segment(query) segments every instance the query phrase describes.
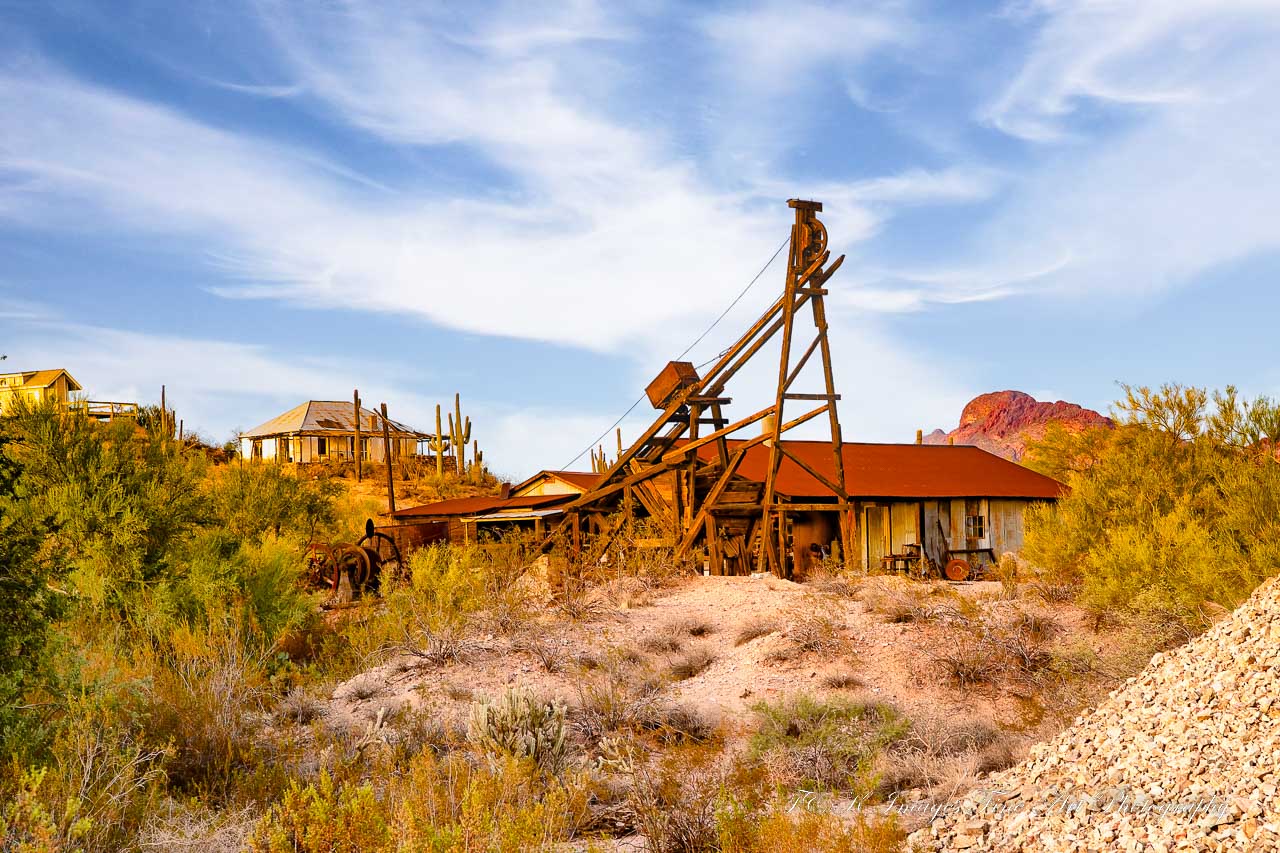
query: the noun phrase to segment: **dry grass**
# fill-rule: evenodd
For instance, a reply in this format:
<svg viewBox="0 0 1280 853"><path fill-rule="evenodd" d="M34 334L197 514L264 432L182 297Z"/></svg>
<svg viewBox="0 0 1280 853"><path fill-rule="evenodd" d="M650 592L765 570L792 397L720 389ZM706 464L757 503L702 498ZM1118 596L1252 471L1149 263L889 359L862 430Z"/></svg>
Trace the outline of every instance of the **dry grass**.
<svg viewBox="0 0 1280 853"><path fill-rule="evenodd" d="M739 628L735 637L734 646L740 646L759 638L776 632L779 628L773 620L759 618L742 624Z"/></svg>
<svg viewBox="0 0 1280 853"><path fill-rule="evenodd" d="M561 673L566 667L568 656L565 645L544 637L530 634L520 637L513 644L513 650L523 652L528 654L538 661L544 671L548 673Z"/></svg>
<svg viewBox="0 0 1280 853"><path fill-rule="evenodd" d="M822 680L823 686L830 689L845 690L859 688L864 685L862 679L852 672L847 670L842 670L825 675Z"/></svg>
<svg viewBox="0 0 1280 853"><path fill-rule="evenodd" d="M799 652L836 652L846 648L847 642L842 632L844 628L844 618L840 610L828 601L812 596L806 596L804 602L791 610L785 635Z"/></svg>
<svg viewBox="0 0 1280 853"><path fill-rule="evenodd" d="M276 716L279 720L300 725L305 725L311 722L321 715L323 711L323 704L309 691L300 687L294 687L281 699L276 711Z"/></svg>
<svg viewBox="0 0 1280 853"><path fill-rule="evenodd" d="M661 631L647 636L641 641L640 646L647 651L657 654L678 652L683 647L684 639L678 635Z"/></svg>
<svg viewBox="0 0 1280 853"><path fill-rule="evenodd" d="M934 656L933 663L953 684L959 687L968 687L995 682L1000 673L1001 665L986 645L965 637L959 639L950 649Z"/></svg>
<svg viewBox="0 0 1280 853"><path fill-rule="evenodd" d="M343 693L348 697L357 701L365 701L378 695L383 689L384 685L380 680L369 674L364 674L352 679L345 685Z"/></svg>
<svg viewBox="0 0 1280 853"><path fill-rule="evenodd" d="M690 679L702 673L715 661L716 655L707 645L699 644L687 649L674 658L667 670L675 681Z"/></svg>
<svg viewBox="0 0 1280 853"><path fill-rule="evenodd" d="M867 612L882 616L890 623L920 623L948 619L963 621L973 610L973 605L945 584L939 583L928 584L893 576L875 576L864 581L860 589L861 599Z"/></svg>
<svg viewBox="0 0 1280 853"><path fill-rule="evenodd" d="M905 735L894 742L878 757L876 765L880 794L888 795L911 789L922 790L926 798L934 802L945 802L961 796L974 786L982 775L1007 767L1015 762L1017 753L1013 740L991 721L977 718L954 720L937 717L927 717L914 721Z"/></svg>

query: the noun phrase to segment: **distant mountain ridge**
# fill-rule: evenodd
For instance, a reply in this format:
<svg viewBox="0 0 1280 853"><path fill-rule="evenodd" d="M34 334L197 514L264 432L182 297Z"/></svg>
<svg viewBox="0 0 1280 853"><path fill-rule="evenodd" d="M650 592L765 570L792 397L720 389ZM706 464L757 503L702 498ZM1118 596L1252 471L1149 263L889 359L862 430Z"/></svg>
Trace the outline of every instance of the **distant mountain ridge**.
<svg viewBox="0 0 1280 853"><path fill-rule="evenodd" d="M946 444L953 440L955 444L976 446L1017 462L1025 454L1028 444L1043 437L1050 424L1059 423L1070 431L1077 432L1096 427L1112 428L1115 424L1111 419L1093 410L1066 401L1042 402L1021 391L1003 390L980 395L969 402L962 411L958 427L948 432L937 429L923 437L925 444Z"/></svg>

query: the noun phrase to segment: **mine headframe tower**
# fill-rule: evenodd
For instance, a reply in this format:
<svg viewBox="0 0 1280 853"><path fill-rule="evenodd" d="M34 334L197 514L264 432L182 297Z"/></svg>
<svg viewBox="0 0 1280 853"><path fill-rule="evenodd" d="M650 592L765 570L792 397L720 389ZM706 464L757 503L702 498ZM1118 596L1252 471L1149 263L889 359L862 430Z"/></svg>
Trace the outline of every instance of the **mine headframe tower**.
<svg viewBox="0 0 1280 853"><path fill-rule="evenodd" d="M701 377L690 362L671 362L646 390L660 416L610 465L597 485L565 508L565 518L544 545L567 539L574 553L582 555L584 530L595 534L590 547L598 556L632 519L637 501L676 548L677 557L686 557L695 549L705 547L711 574L742 574L754 570L789 577L788 513L817 510L839 512L842 555L850 560L853 531L843 463L842 442L824 302L825 285L845 259L843 255L828 265L827 229L815 215L823 210L820 201L788 200L794 213L784 292L746 332ZM733 400L725 395L730 380L781 331L781 353L773 401L766 407L731 423L723 411ZM833 467L819 471L786 446L782 436L796 426L826 416ZM835 497L834 503L791 504L777 492L776 481L784 456L818 481ZM761 444L768 448L768 463L763 482L737 474L748 452ZM821 361L822 391L798 392L792 386L815 354ZM818 403L788 421L787 403ZM760 421L764 425L743 441L731 437ZM814 335L806 344L804 332L810 316Z"/></svg>

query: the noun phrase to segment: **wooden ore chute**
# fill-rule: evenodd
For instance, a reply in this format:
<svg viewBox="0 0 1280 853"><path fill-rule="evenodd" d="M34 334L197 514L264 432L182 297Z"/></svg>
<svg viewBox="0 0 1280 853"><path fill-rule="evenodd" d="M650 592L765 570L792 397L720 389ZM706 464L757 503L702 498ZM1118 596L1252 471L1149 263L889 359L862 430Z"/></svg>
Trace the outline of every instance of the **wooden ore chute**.
<svg viewBox="0 0 1280 853"><path fill-rule="evenodd" d="M847 561L854 552L851 506L846 489L841 435L824 303L826 283L845 260L843 254L828 265L827 230L815 215L823 209L820 202L788 200L794 211L784 293L701 377L690 362L671 362L645 391L661 414L606 470L598 484L566 507L564 519L543 544L548 549L566 540L579 560L598 558L632 519L639 503L682 558L705 547L711 574L742 574L753 569L787 577L792 573L787 544L788 516L795 511L838 512L842 554ZM730 422L724 410L733 400L725 394L732 378L780 332L782 348L772 403L745 417ZM821 472L790 451L781 437L792 428L825 415L834 466ZM775 490L776 478L785 456L831 490L834 503L790 504ZM749 450L763 444L769 448L768 465L763 483L737 474ZM801 393L792 387L814 355L821 362L822 390ZM752 437L728 443L738 432L763 421ZM818 403L789 419L788 403ZM799 337L811 319L813 340ZM582 533L594 534L587 554Z"/></svg>

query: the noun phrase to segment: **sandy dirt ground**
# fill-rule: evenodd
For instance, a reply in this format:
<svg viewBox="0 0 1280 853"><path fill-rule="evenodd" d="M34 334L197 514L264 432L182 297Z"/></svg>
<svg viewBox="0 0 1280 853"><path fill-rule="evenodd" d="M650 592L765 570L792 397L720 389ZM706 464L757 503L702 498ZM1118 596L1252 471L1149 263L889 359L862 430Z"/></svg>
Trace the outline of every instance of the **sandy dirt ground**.
<svg viewBox="0 0 1280 853"><path fill-rule="evenodd" d="M802 691L821 695L836 691L824 685L829 676L852 674L860 684L856 688L895 705L910 716L981 717L1017 733L1027 743L1055 734L1067 721L1043 718L1026 696L1006 687L956 688L943 676L934 658L956 642L955 631L940 623L893 624L852 597L818 593L803 585L766 576L726 578L698 577L658 592L639 607L606 606L589 618L572 621L561 616L536 618L523 628L523 638L533 637L562 662L558 672L549 672L536 655L522 649L522 638L483 632L473 635L464 661L437 667L407 654L397 656L337 686L327 704L326 716L331 724L363 729L385 707L390 718L423 709L443 720L464 721L472 701L497 696L507 687L518 687L574 705L584 681L594 674L579 663L584 658L597 663L611 655L638 652L656 673L687 649L702 646L714 657L705 671L666 687L664 696L672 701L693 706L726 723L729 730L750 725L752 705ZM795 644L788 635L799 614L826 607L845 642L842 651L786 653ZM1039 605L1070 631L1091 639L1101 653L1105 637L1084 631L1084 615L1069 605ZM693 623L704 623L705 633L694 638L683 634L681 652L652 651L654 638ZM999 598L999 583L948 584L950 589L972 600ZM737 643L741 631L753 625L771 629L749 642Z"/></svg>

